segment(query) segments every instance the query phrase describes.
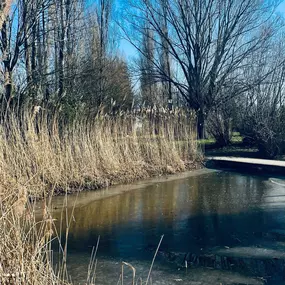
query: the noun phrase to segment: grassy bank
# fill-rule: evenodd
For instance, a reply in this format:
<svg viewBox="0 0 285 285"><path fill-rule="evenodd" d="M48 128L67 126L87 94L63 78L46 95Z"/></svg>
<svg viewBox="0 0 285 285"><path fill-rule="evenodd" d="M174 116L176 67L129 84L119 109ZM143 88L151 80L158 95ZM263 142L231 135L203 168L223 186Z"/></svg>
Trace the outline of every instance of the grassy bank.
<svg viewBox="0 0 285 285"><path fill-rule="evenodd" d="M61 269L55 271L52 267L52 257L50 245L51 239L58 238L59 233L54 232L53 220L50 214L47 197L56 194L76 191L84 189L94 189L118 183L124 183L161 174L173 173L196 167L199 160L196 143L195 120L191 114L177 113L153 113L141 112L137 114L119 114L115 116L99 116L92 120L87 118L75 119L71 123L40 111L40 112L26 112L20 115L10 115L0 129L0 226L1 230L0 245L0 284L63 284L67 279L65 267L66 248L62 248L63 263ZM43 221L36 224L34 206L30 201L29 197L38 197L43 198Z"/></svg>

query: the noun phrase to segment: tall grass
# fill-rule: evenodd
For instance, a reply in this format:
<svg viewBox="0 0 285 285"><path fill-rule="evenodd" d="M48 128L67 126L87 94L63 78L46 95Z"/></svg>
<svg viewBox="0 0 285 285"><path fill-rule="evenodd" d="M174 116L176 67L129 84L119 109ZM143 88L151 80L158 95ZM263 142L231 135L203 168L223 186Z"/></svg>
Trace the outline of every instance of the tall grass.
<svg viewBox="0 0 285 285"><path fill-rule="evenodd" d="M30 194L37 196L42 195L42 189L48 190L55 186L57 191L77 189L79 185L92 189L116 183L127 182L163 173L172 173L184 170L196 162L197 156L194 126L194 118L181 112L164 114L150 113L129 114L125 113L114 116L103 115L97 117L93 120L82 119L74 120L72 124L60 121L56 116L51 117L45 113L30 114L26 112L20 118L10 115L8 127L0 129L0 171L10 177L18 183L27 187ZM140 118L139 128L136 121Z"/></svg>
<svg viewBox="0 0 285 285"><path fill-rule="evenodd" d="M60 237L54 232L53 222L46 197L54 194L71 192L80 189L94 189L117 183L123 183L155 175L182 171L196 166L198 156L196 143L195 122L194 116L180 111L169 112L147 111L136 113L126 113L114 115L100 115L92 120L86 118L74 119L71 123L42 111L36 110L32 112L25 112L20 115L10 114L5 123L1 125L0 134L0 284L64 284L67 279L65 268L55 271L53 265L51 249L51 239ZM30 202L29 197L38 197L43 198L43 220L37 223L35 217L34 204ZM66 256L66 250L62 248L62 253Z"/></svg>
<svg viewBox="0 0 285 285"><path fill-rule="evenodd" d="M33 206L29 201L26 188L22 186L9 182L8 183L1 180L0 222L0 284L6 285L11 284L49 284L60 285L67 284L65 275L62 271L54 269L53 264L51 246L51 240L57 237L53 237L53 221L51 217L48 213L47 208L43 206L43 218L41 222L37 222L35 218L35 212Z"/></svg>

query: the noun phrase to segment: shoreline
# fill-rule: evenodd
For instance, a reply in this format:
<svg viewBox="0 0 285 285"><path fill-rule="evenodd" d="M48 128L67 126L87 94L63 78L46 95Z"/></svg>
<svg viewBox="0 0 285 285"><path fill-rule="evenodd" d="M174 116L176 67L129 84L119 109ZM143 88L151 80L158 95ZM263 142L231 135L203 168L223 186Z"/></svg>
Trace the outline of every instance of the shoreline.
<svg viewBox="0 0 285 285"><path fill-rule="evenodd" d="M109 185L105 187L90 189L83 188L76 191L68 192L50 196L51 202L52 213L59 211L64 207L70 208L74 207L80 207L88 204L94 201L107 198L125 193L131 191L140 189L156 183L163 183L167 181L172 181L184 179L192 176L201 175L218 171L219 170L215 170L206 168L201 163L195 168L190 168L184 171L177 172L173 173L167 173L146 177L141 179L135 180L129 182L121 183L120 182ZM36 212L42 209L42 204L36 208ZM78 195L84 198L79 198L85 202L78 201L78 200ZM34 201L39 203L43 199L38 199Z"/></svg>
<svg viewBox="0 0 285 285"><path fill-rule="evenodd" d="M60 186L62 185L54 186L49 183L45 186L46 190L42 192L42 197L36 194L29 193L29 198L32 202L36 201L40 201L46 198L55 197L62 197L68 195L72 195L84 192L93 192L99 190L106 189L112 187L116 187L122 185L127 185L152 180L160 179L161 177L178 176L183 173L191 172L205 168L204 164L205 158L199 158L191 162L183 162L183 166L175 169L168 165L163 167L159 169L155 169L155 166L149 166L149 169L154 168L154 170L144 170L140 176L134 176L128 173L130 172L117 173L117 175L103 175L96 179L84 182L76 182L66 183L66 187ZM136 171L135 169L132 171Z"/></svg>

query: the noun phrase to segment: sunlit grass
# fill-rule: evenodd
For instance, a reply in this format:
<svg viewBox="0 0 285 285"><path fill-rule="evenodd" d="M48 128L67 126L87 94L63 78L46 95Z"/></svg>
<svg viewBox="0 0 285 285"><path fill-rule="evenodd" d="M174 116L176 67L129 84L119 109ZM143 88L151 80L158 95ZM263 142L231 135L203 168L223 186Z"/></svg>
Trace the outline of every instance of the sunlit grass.
<svg viewBox="0 0 285 285"><path fill-rule="evenodd" d="M233 134L230 140L231 143L234 144L238 144L243 142L243 137L239 135L241 134L238 132L233 132ZM199 139L197 143L199 144L197 145L206 145L204 146L211 145L215 145L216 141L214 138L208 138L206 139Z"/></svg>

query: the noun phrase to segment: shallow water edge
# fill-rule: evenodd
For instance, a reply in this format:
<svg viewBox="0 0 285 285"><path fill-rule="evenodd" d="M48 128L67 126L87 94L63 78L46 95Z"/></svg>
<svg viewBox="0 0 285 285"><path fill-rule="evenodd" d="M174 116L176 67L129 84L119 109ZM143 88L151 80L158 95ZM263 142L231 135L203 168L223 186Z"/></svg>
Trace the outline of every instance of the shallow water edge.
<svg viewBox="0 0 285 285"><path fill-rule="evenodd" d="M170 175L171 174L162 175L160 176L142 180L129 184L125 184L115 185L98 189L74 192L70 193L66 193L67 195L54 196L51 203L53 212L61 211L63 206L68 208L79 207L83 206L97 200L103 199L114 196L122 194L126 192L145 188L153 184L175 181L176 180L182 180L190 177L202 175L209 173L220 172L221 170L210 169L206 168L201 168L199 169L186 171ZM40 203L37 207L37 210L43 209ZM80 195L80 198L77 196Z"/></svg>

